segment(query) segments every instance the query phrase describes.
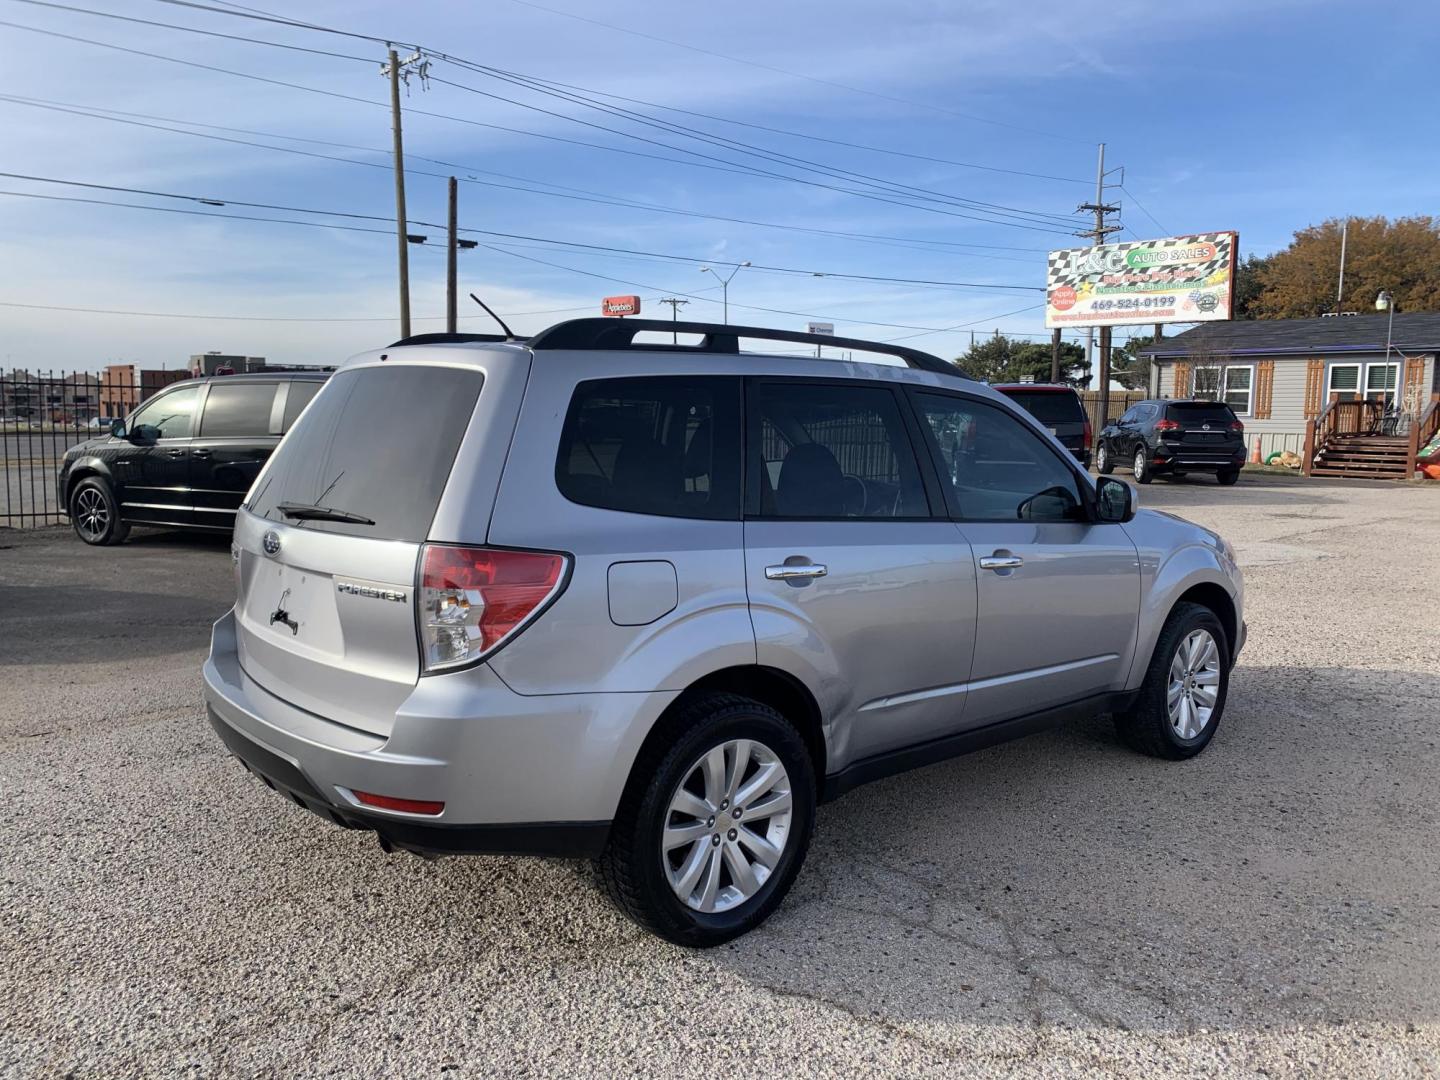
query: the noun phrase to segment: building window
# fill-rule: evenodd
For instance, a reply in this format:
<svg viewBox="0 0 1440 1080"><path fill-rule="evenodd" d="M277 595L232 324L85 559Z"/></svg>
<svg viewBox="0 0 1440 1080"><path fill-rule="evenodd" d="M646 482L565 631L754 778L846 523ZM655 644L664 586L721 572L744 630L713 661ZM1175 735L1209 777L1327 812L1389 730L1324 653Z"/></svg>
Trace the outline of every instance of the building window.
<svg viewBox="0 0 1440 1080"><path fill-rule="evenodd" d="M1399 367L1397 363L1373 362L1364 364L1356 363L1334 364L1330 366L1327 387L1327 400L1351 401L1362 399L1388 403L1394 400L1399 378Z"/></svg>
<svg viewBox="0 0 1440 1080"><path fill-rule="evenodd" d="M1197 399L1221 402L1229 405L1237 416L1250 416L1254 375L1254 365L1226 365L1194 368L1192 396Z"/></svg>

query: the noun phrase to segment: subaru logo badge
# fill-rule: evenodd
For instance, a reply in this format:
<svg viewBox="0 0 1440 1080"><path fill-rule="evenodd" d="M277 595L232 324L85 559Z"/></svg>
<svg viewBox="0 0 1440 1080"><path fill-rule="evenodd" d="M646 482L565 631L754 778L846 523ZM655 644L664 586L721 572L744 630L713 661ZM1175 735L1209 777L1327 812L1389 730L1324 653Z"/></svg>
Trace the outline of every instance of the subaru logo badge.
<svg viewBox="0 0 1440 1080"><path fill-rule="evenodd" d="M275 530L271 529L266 531L262 540L262 547L265 554L272 557L279 553L281 546L280 536Z"/></svg>

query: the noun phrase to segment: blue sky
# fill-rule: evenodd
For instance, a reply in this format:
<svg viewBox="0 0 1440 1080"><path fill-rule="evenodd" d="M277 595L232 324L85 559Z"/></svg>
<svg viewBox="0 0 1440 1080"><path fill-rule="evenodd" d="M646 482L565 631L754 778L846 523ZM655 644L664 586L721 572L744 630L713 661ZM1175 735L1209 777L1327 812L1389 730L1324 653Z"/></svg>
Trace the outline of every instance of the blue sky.
<svg viewBox="0 0 1440 1080"><path fill-rule="evenodd" d="M1281 248L1297 228L1342 214L1434 214L1440 152L1431 71L1440 35L1440 12L1429 2L1365 5L1272 0L1173 5L1127 0L1089 9L1061 3L830 2L583 5L577 0L472 4L313 3L284 8L290 17L422 45L512 72L768 127L919 156L895 156L629 105L710 134L852 174L847 181L618 119L436 60L429 89L413 84L405 100L411 219L444 222L444 173L461 174L461 225L478 229L679 256L669 261L475 236L489 245L461 255L461 281L526 331L596 310L603 294L639 292L660 316L659 295L691 295L685 317L719 319L719 289L700 264L727 260L826 273L827 277L742 269L730 288L732 321L802 329L808 315L831 320L849 336L895 338L953 357L979 332L1043 333L1040 293L1002 287L1042 285L1045 249L1075 245L1067 218L1093 195L1096 143L1104 139L1128 238L1236 228L1247 253ZM145 0L75 0L79 6L369 58L366 64L0 0L0 20L365 99L355 102L0 25L4 171L156 191L374 215L393 215L387 118L379 45ZM297 362L330 362L395 336L394 240L383 221L354 221L372 233L172 214L0 195L0 302L253 319L160 318L0 307L0 365L90 369L118 359L174 367L207 348ZM413 310L420 317L443 314L443 231L415 225L432 243L411 253ZM14 98L154 117L167 126L370 162L369 166L202 138L17 103ZM3 178L0 190L206 210L197 204ZM848 194L857 173L916 193L930 210ZM975 283L985 288L934 287L841 279L835 273ZM524 107L537 106L671 144L663 148ZM692 215L889 238L870 242ZM582 201L599 196L664 206L684 215ZM322 219L228 206L214 213ZM803 178L808 184L754 175L754 167ZM601 19L635 32L607 29L557 12ZM462 308L465 329L489 329ZM607 151L536 136L595 142Z"/></svg>

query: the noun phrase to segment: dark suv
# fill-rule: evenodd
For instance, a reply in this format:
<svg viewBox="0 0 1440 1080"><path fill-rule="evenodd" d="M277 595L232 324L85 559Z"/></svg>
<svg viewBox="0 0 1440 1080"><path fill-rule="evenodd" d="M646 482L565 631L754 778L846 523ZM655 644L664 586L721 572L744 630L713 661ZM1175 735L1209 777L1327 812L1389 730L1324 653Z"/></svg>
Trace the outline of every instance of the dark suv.
<svg viewBox="0 0 1440 1080"><path fill-rule="evenodd" d="M58 471L57 493L79 538L91 545L115 544L124 540L131 523L228 532L233 528L235 513L256 476L282 437L329 376L320 372L218 376L175 382L136 408L127 420L114 422L109 435L69 448Z"/></svg>
<svg viewBox="0 0 1440 1080"><path fill-rule="evenodd" d="M1037 419L1043 425L1087 468L1090 464L1092 441L1092 426L1077 392L1072 387L1056 384L998 384L991 387L1006 396Z"/></svg>
<svg viewBox="0 0 1440 1080"><path fill-rule="evenodd" d="M1137 483L1148 484L1154 475L1165 474L1179 478L1190 472L1214 472L1220 484L1235 484L1245 460L1244 426L1226 403L1203 400L1148 400L1134 404L1118 420L1102 429L1096 450L1096 468L1101 474L1109 473L1118 464L1131 464Z"/></svg>

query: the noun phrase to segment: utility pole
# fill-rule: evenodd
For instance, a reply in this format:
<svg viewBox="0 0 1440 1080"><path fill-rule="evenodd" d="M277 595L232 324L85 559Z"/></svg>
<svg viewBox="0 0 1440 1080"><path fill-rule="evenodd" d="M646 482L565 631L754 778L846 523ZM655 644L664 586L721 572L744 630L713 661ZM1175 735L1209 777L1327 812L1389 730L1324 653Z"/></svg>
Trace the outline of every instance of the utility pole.
<svg viewBox="0 0 1440 1080"><path fill-rule="evenodd" d="M1335 312L1337 317L1342 309L1344 278L1348 232L1348 217L1342 225L1342 231L1336 305Z"/></svg>
<svg viewBox="0 0 1440 1080"><path fill-rule="evenodd" d="M417 51L401 63L393 47L388 52L388 62L382 66L382 73L389 78L396 201L396 218L401 337L409 337L411 332L406 201L404 178L402 124L399 88L404 68L417 64L423 79L426 65Z"/></svg>
<svg viewBox="0 0 1440 1080"><path fill-rule="evenodd" d="M458 209L458 185L456 177L452 176L448 179L447 253L446 260L446 332L452 334L457 332L458 316L457 297Z"/></svg>
<svg viewBox="0 0 1440 1080"><path fill-rule="evenodd" d="M689 301L685 299L671 297L669 298L663 298L659 301L672 307L672 324L678 320L678 307L687 305ZM672 329L672 344L678 344L678 333Z"/></svg>
<svg viewBox="0 0 1440 1080"><path fill-rule="evenodd" d="M1052 331L1051 350L1051 367L1050 380L1051 384L1057 384L1061 381L1060 372L1061 328L1057 327Z"/></svg>
<svg viewBox="0 0 1440 1080"><path fill-rule="evenodd" d="M1120 230L1121 225L1106 225L1106 215L1119 213L1120 207L1104 202L1105 156L1106 145L1102 142L1098 146L1098 153L1095 198L1094 202L1080 205L1077 210L1094 212L1094 228L1077 234L1091 239L1096 246L1101 245L1109 235ZM1099 400L1099 426L1103 427L1108 421L1109 392L1110 328L1102 325L1100 335L1099 380L1098 384ZM1087 356L1094 362L1093 348L1094 330L1090 327L1087 331Z"/></svg>

